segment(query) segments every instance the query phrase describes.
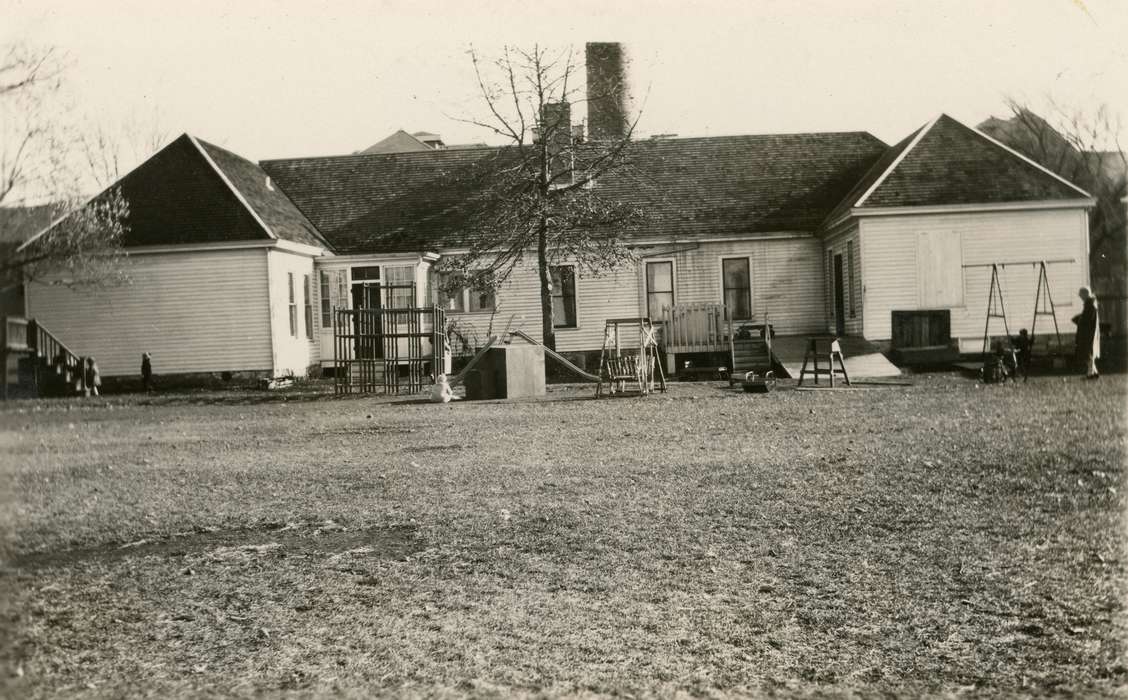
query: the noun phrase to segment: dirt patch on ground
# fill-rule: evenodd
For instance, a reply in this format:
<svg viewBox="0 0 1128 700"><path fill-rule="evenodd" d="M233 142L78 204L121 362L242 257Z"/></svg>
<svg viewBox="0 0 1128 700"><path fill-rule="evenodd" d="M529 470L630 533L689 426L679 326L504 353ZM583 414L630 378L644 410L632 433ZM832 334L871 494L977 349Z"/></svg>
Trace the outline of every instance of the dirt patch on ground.
<svg viewBox="0 0 1128 700"><path fill-rule="evenodd" d="M62 568L92 560L108 562L131 557L183 557L200 554L220 560L247 553L273 552L280 555L331 554L347 552L385 559L401 559L424 548L414 526L375 527L354 529L327 521L320 523L303 523L269 524L255 528L195 531L125 543L110 543L83 548L31 553L15 556L7 563L6 568L22 569Z"/></svg>

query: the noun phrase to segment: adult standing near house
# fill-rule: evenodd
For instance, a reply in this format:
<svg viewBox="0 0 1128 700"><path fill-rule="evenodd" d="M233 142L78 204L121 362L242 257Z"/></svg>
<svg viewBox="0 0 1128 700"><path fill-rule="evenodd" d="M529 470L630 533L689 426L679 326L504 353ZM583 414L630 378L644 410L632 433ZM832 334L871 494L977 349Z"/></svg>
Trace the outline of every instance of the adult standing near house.
<svg viewBox="0 0 1128 700"><path fill-rule="evenodd" d="M1071 319L1077 327L1075 339L1076 355L1079 364L1084 363L1086 370L1086 378L1095 379L1099 377L1095 363L1100 355L1099 318L1096 299L1088 287L1081 287L1078 294L1083 304L1083 311Z"/></svg>
<svg viewBox="0 0 1128 700"><path fill-rule="evenodd" d="M151 354L148 352L144 352L142 356L141 371L143 386L146 392L151 392L153 388L152 383L152 373Z"/></svg>

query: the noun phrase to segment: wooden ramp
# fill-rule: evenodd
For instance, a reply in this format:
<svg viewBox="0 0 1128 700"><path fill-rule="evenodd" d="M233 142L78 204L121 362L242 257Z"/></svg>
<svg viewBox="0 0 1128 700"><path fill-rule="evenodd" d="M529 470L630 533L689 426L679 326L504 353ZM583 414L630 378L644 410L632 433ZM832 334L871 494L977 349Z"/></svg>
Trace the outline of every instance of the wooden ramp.
<svg viewBox="0 0 1128 700"><path fill-rule="evenodd" d="M864 339L856 337L843 337L839 339L843 353L846 370L852 379L901 376L901 371L893 364L873 345ZM772 342L772 353L790 378L798 378L802 367L809 336L776 336Z"/></svg>

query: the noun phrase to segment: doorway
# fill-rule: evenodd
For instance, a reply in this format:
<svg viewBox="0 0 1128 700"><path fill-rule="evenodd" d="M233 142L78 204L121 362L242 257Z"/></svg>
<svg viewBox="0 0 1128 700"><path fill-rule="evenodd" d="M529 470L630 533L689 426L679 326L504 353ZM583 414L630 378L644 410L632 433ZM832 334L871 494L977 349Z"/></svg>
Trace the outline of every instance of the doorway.
<svg viewBox="0 0 1128 700"><path fill-rule="evenodd" d="M383 357L382 328L382 317L380 312L382 308L381 289L380 283L353 283L352 288L352 309L359 312L353 316L356 327L354 330L355 344L354 350L356 359L379 359Z"/></svg>

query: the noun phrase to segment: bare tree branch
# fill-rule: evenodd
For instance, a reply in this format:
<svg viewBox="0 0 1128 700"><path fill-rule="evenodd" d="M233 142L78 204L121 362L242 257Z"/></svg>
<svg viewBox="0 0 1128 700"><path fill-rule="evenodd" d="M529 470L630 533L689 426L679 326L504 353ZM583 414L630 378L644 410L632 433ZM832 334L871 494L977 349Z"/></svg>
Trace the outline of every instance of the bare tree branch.
<svg viewBox="0 0 1128 700"><path fill-rule="evenodd" d="M635 205L621 202L600 184L607 176L644 187L642 175L632 170L633 135L639 115L630 120L624 138L584 142L574 137L570 115L575 101L573 78L579 68L572 48L550 51L536 44L530 48L505 47L496 60L486 63L474 50L470 51L477 87L488 117L456 117L459 122L475 125L507 140L507 145L498 149L495 158L484 158L461 171L453 173L446 189L460 193L459 201L431 214L436 217L454 217L467 223L463 238L469 244L466 254L444 259L440 267L457 284L494 287L509 279L517 265L533 258L539 278L543 337L547 346L554 347L552 292L552 267L565 261L593 274L633 259L627 234L647 221L648 213ZM486 75L486 66L491 66L497 79ZM525 139L531 124L533 136L531 143Z"/></svg>
<svg viewBox="0 0 1128 700"><path fill-rule="evenodd" d="M989 134L1091 194L1097 202L1090 213L1090 277L1100 293L1128 296L1128 245L1123 198L1127 189L1128 160L1119 141L1120 121L1105 105L1090 113L1068 107L1049 97L1041 116L1025 102L1014 98L1005 98L1012 116L1006 120L990 120L983 126Z"/></svg>
<svg viewBox="0 0 1128 700"><path fill-rule="evenodd" d="M0 203L6 207L6 216L0 219L0 241L32 239L0 252L0 285L8 287L36 280L73 285L118 282L125 279L124 253L121 247L125 232L124 221L129 209L120 192L112 189L90 202L91 179L82 164L84 139L79 137L75 123L67 121L68 109L60 94L63 68L57 50L16 44L0 50L5 57L0 65ZM90 171L117 172L120 164L110 136L98 129L85 138L87 167ZM39 230L55 219L56 223L46 232Z"/></svg>

